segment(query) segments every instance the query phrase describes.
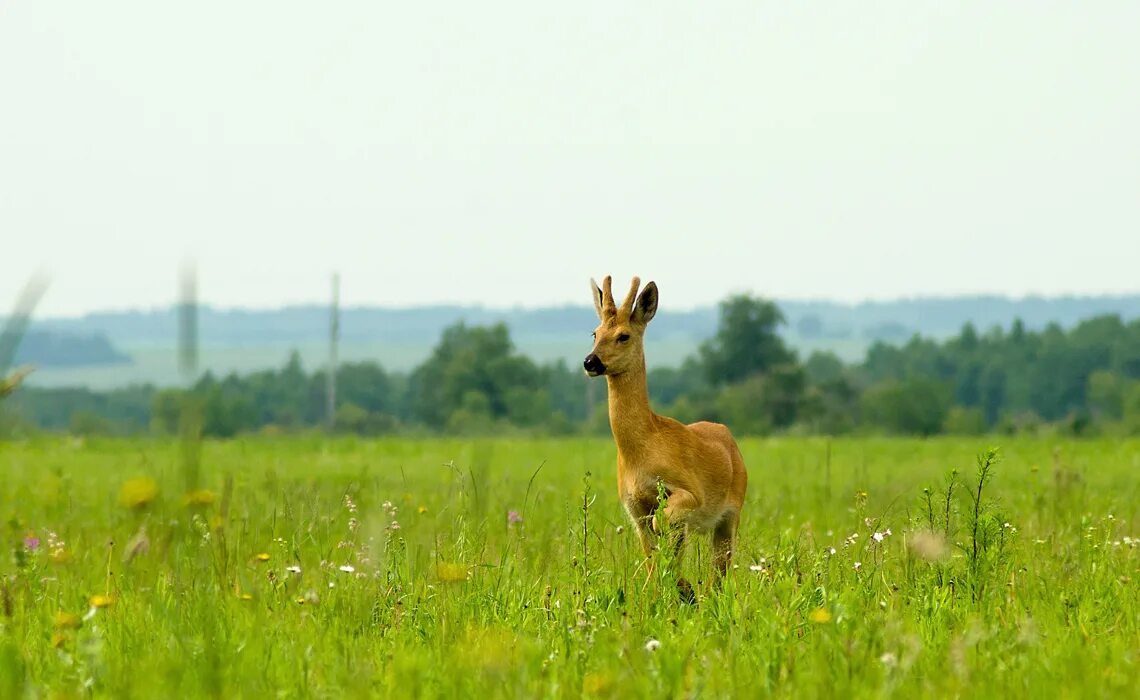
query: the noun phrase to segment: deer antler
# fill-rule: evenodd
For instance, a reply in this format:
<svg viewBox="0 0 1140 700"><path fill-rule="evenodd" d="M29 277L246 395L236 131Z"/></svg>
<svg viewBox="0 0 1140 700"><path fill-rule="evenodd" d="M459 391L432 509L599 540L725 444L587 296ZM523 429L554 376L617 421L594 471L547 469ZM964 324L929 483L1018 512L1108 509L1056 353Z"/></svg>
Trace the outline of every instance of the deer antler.
<svg viewBox="0 0 1140 700"><path fill-rule="evenodd" d="M621 307L621 311L627 315L632 313L633 308L640 285L640 278L634 275L630 289Z"/></svg>
<svg viewBox="0 0 1140 700"><path fill-rule="evenodd" d="M612 277L608 275L604 278L602 287L603 295L603 311L606 316L611 316L616 315L617 310L612 292Z"/></svg>

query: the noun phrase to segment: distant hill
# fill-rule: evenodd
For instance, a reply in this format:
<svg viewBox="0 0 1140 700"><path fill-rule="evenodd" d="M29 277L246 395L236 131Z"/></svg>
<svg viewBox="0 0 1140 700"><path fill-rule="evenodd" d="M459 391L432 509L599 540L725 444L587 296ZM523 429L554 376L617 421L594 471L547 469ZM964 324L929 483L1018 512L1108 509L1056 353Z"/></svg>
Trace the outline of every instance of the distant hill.
<svg viewBox="0 0 1140 700"><path fill-rule="evenodd" d="M778 301L788 319L787 334L808 337L908 337L912 335L941 336L958 332L967 321L984 330L995 325L1006 327L1018 317L1030 328L1039 328L1054 322L1066 328L1085 318L1106 313L1119 314L1127 320L1140 317L1140 294L1124 296L1072 297L1012 299L994 296L923 298L853 304L790 300ZM490 309L480 306L429 306L412 308L351 307L342 310L342 338L347 341L387 341L436 340L444 327L461 320L471 324L506 322L515 335L557 335L589 332L597 322L590 306L570 306L536 309ZM324 306L309 305L269 310L227 310L204 307L200 310L200 333L204 343L309 342L327 336L328 312ZM36 322L37 328L72 333L104 334L116 344L169 343L175 339L177 321L175 308L148 311L96 313L73 319L46 319ZM687 311L660 310L653 328L662 335L684 334L704 338L716 330L716 307L705 307Z"/></svg>
<svg viewBox="0 0 1140 700"><path fill-rule="evenodd" d="M1052 322L1067 328L1092 315L1117 314L1128 320L1140 318L1140 295L1011 299L993 296L922 298L853 304L791 300L778 302L788 319L783 335L803 354L816 349L831 350L847 361L860 361L872 341L903 342L916 334L940 339L956 333L969 321L983 332L994 325L1008 328L1017 317L1029 328L1041 328ZM426 358L445 327L460 320L470 324L506 323L519 349L539 361L562 360L576 364L589 347L589 334L597 323L592 307L568 306L540 309L500 309L453 305L410 308L352 307L341 310L342 358L376 360L390 370L407 371ZM204 307L199 312L203 370L243 372L281 365L291 349L298 349L308 367L323 363L329 316L324 306L309 305L269 310L229 310ZM73 319L39 319L33 325L33 331L101 338L136 361L133 366L36 372L34 382L54 385L75 384L104 387L144 381L165 384L178 381L174 349L178 321L174 307L149 311L96 313ZM711 306L685 311L661 309L653 324L647 358L651 365L677 365L716 331L717 309Z"/></svg>
<svg viewBox="0 0 1140 700"><path fill-rule="evenodd" d="M128 364L132 361L129 356L117 350L103 333L71 333L58 331L33 329L27 332L20 341L15 357L15 364L29 364L41 368L91 367Z"/></svg>

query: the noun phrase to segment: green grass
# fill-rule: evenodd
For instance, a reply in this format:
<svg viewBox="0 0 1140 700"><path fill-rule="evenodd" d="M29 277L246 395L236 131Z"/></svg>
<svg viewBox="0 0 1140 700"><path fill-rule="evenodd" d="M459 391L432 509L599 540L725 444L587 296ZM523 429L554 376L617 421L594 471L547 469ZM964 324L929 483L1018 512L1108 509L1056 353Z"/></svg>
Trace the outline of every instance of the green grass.
<svg viewBox="0 0 1140 700"><path fill-rule="evenodd" d="M204 444L200 505L187 504L176 446L161 442L49 440L0 445L0 513L6 521L0 597L0 697L460 697L1128 697L1140 683L1140 553L1133 544L1140 501L1140 442L1015 440L1004 444L975 514L976 458L986 445L964 440L748 440L742 444L751 479L734 569L722 591L710 588L708 540L694 539L682 567L698 588L698 605L680 604L665 560L648 576L616 496L613 445L609 440L525 441L364 441L293 438ZM137 477L150 477L159 487L152 502L137 509L119 502L123 494L146 502L148 486ZM946 482L951 469L959 470L946 523ZM92 596L108 596L114 604L93 610ZM948 552L939 559L940 535L949 530Z"/></svg>

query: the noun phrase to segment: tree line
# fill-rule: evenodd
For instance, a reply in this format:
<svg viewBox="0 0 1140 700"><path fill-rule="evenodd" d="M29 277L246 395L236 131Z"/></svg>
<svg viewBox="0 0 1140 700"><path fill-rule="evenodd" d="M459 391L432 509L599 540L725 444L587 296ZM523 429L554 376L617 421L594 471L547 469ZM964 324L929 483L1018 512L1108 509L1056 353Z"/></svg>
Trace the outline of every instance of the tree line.
<svg viewBox="0 0 1140 700"><path fill-rule="evenodd" d="M940 341L916 336L900 346L878 341L859 364L845 364L831 353L817 352L801 359L778 334L786 319L773 302L742 294L721 302L716 333L680 366L649 370L649 394L656 410L684 421L713 420L726 423L739 435L787 432L822 434L873 433L926 435L1054 430L1074 434L1099 433L1140 434L1140 319L1126 323L1117 315L1097 316L1066 330L1055 324L1034 332L1017 320L1007 329L995 326L982 333L967 323L955 337ZM506 324L470 325L460 322L446 328L430 356L410 373L389 372L374 362L347 363L337 369L338 400L333 430L364 435L392 434L603 433L608 430L603 379L590 384L579 367L562 361L539 364L515 350ZM3 405L7 433L48 430L90 434L176 433L187 401L197 407L205 434L222 438L259 431L300 431L325 425L325 370L306 371L296 352L281 369L219 377L207 372L188 390L139 386L107 391L24 387Z"/></svg>

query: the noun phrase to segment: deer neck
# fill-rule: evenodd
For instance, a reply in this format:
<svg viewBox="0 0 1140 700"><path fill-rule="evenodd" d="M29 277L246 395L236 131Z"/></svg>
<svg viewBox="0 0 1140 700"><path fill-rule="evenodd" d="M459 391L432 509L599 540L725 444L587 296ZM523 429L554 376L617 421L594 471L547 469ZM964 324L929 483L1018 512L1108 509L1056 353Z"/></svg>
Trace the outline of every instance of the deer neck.
<svg viewBox="0 0 1140 700"><path fill-rule="evenodd" d="M606 375L608 392L608 406L611 429L619 450L626 453L638 451L644 442L644 438L653 428L655 416L650 407L648 395L644 357L642 356L636 366L630 370L617 375Z"/></svg>

